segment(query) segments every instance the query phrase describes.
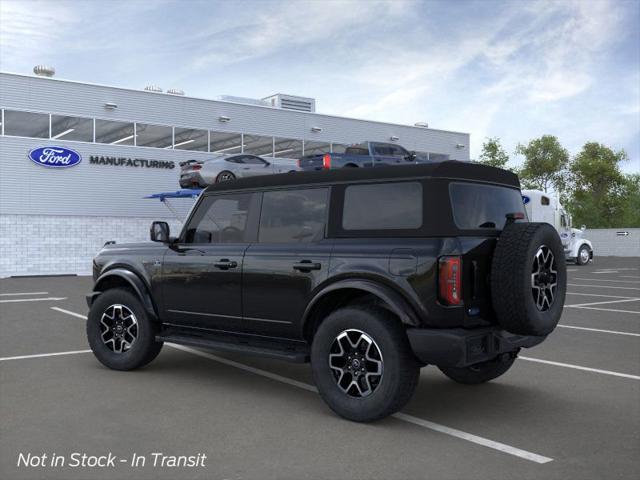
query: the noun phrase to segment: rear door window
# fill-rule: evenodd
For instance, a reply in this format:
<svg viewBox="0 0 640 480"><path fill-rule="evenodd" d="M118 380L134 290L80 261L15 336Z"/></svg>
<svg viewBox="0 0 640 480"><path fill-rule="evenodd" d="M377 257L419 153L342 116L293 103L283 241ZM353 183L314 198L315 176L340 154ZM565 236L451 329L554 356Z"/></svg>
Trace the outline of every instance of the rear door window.
<svg viewBox="0 0 640 480"><path fill-rule="evenodd" d="M458 228L463 230L480 229L502 229L506 221L506 213L525 213L523 201L520 191L516 189L492 185L457 182L452 182L449 187L454 220Z"/></svg>
<svg viewBox="0 0 640 480"><path fill-rule="evenodd" d="M342 225L343 230L390 230L417 229L421 227L423 222L423 209L422 186L419 182L395 182L390 183L355 185L349 186L345 189Z"/></svg>
<svg viewBox="0 0 640 480"><path fill-rule="evenodd" d="M328 188L269 191L263 194L263 198L259 230L259 243L307 243L317 241L324 237L328 203Z"/></svg>

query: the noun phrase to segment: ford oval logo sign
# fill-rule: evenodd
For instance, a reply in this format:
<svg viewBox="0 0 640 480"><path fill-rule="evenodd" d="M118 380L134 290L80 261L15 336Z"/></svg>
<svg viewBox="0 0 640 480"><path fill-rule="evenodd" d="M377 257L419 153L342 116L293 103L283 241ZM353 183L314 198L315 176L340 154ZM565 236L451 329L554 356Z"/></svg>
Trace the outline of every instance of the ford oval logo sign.
<svg viewBox="0 0 640 480"><path fill-rule="evenodd" d="M528 204L530 202L530 198L528 196L524 195L522 196L523 204L527 205L525 204Z"/></svg>
<svg viewBox="0 0 640 480"><path fill-rule="evenodd" d="M54 146L34 148L28 154L29 159L38 165L51 168L66 168L74 166L80 163L82 159L81 155L75 151L67 148Z"/></svg>

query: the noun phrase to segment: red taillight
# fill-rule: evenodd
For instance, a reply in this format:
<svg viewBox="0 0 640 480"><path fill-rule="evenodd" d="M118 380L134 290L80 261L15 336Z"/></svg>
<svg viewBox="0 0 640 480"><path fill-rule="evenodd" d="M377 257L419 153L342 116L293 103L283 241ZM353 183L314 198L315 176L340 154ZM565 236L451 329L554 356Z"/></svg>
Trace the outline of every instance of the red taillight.
<svg viewBox="0 0 640 480"><path fill-rule="evenodd" d="M462 303L461 276L462 278L461 261L460 257L453 256L439 258L439 298L441 302L447 305L458 305Z"/></svg>
<svg viewBox="0 0 640 480"><path fill-rule="evenodd" d="M300 168L301 168L302 165L300 164L302 163L301 160L302 159L297 159L297 167Z"/></svg>
<svg viewBox="0 0 640 480"><path fill-rule="evenodd" d="M200 170L202 167L202 165L196 164L191 167L192 170Z"/></svg>
<svg viewBox="0 0 640 480"><path fill-rule="evenodd" d="M331 167L331 155L328 153L327 153L323 155L323 168L326 169L330 169Z"/></svg>

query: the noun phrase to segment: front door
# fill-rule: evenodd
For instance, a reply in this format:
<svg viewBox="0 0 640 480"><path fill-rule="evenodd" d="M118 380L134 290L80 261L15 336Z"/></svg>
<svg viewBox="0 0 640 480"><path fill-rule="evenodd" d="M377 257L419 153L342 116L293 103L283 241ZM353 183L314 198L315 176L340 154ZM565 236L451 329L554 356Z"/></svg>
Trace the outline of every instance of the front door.
<svg viewBox="0 0 640 480"><path fill-rule="evenodd" d="M329 197L329 188L318 188L293 189L264 192L259 227L258 241L250 246L245 253L243 273L243 309L245 329L251 333L287 337L296 337L300 330L300 321L314 290L327 276L333 240L324 239Z"/></svg>
<svg viewBox="0 0 640 480"><path fill-rule="evenodd" d="M176 325L210 329L240 329L242 316L241 287L244 254L256 234L257 218L259 211L258 195L249 193L211 195L204 197L196 207L179 241L170 247L164 257L161 280L163 302L162 321Z"/></svg>
<svg viewBox="0 0 640 480"><path fill-rule="evenodd" d="M387 144L380 144L374 143L372 146L374 162L374 166L385 166L403 164L408 164L412 163L409 159L409 153L403 148L397 145Z"/></svg>

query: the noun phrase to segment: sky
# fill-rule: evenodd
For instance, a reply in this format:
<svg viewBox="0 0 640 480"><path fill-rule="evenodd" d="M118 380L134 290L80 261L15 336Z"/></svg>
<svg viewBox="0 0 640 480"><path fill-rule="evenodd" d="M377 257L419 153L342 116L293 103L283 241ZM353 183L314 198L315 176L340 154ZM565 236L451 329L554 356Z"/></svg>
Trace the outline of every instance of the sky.
<svg viewBox="0 0 640 480"><path fill-rule="evenodd" d="M59 78L139 89L151 84L184 90L187 95L208 98L226 95L261 98L277 92L316 98L319 113L412 125L421 120L433 128L471 133L470 158L478 158L485 137L499 137L516 166L523 160L514 154L516 145L544 134L554 134L573 156L585 142L596 141L629 154L623 168L625 172L640 172L640 0L510 1L317 0L255 1L84 0L64 1L0 0L0 71L29 74L35 64L53 65Z"/></svg>

